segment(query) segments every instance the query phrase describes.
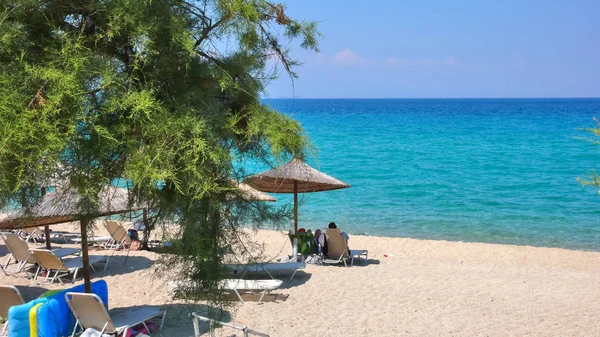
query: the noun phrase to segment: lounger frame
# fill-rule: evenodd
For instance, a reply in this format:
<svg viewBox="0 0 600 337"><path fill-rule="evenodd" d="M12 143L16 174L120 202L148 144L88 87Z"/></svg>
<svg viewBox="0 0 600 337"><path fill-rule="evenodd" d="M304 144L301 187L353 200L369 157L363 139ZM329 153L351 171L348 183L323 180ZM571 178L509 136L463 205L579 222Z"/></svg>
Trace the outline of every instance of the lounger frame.
<svg viewBox="0 0 600 337"><path fill-rule="evenodd" d="M148 320L155 318L160 317L161 321L159 327L159 331L162 331L167 310L160 310L158 315L149 315L140 321L136 321L123 326L115 326L112 318L103 303L102 299L95 294L90 294L67 292L65 295L65 299L69 307L73 313L76 319L76 323L73 331L71 337L75 337L76 333L79 328L85 331L85 327L81 325L82 312L75 311L72 301L75 297L82 297L82 299L93 300L95 301L95 308L89 308L82 314L95 314L95 318L106 321L100 332L101 337L105 332L110 333L116 333L126 336L129 329L139 324L143 325L149 333L150 330L145 322Z"/></svg>
<svg viewBox="0 0 600 337"><path fill-rule="evenodd" d="M215 326L225 326L234 329L242 331L244 337L249 337L250 335L262 337L269 337L269 335L249 329L247 326L238 326L231 324L214 320L206 317L201 316L195 313L192 313L192 316L194 328L194 337L201 337L200 321L208 322L209 326L209 331L210 337L216 337Z"/></svg>

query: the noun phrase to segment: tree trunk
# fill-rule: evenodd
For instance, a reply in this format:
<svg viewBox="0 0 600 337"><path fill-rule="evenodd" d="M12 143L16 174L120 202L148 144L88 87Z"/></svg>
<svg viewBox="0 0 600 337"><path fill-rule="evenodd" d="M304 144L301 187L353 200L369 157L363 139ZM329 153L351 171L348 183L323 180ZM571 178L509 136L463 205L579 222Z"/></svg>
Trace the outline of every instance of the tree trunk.
<svg viewBox="0 0 600 337"><path fill-rule="evenodd" d="M150 250L148 244L150 232L150 225L148 219L148 209L144 209L143 212L143 223L144 227L143 232L144 237L143 238L143 242L142 248L145 250Z"/></svg>
<svg viewBox="0 0 600 337"><path fill-rule="evenodd" d="M81 233L82 257L83 268L84 288L86 293L91 293L91 288L89 259L88 250L87 235L88 219L84 218L80 220Z"/></svg>
<svg viewBox="0 0 600 337"><path fill-rule="evenodd" d="M46 242L46 246L47 250L51 250L52 249L50 239L50 232L49 225L45 225L47 226L44 226L44 233Z"/></svg>
<svg viewBox="0 0 600 337"><path fill-rule="evenodd" d="M47 250L51 250L52 249L51 245L50 236L50 232L49 225L45 225L47 226L44 226L44 233L46 242L46 246ZM45 187L41 187L41 196L44 197L46 193L46 189Z"/></svg>

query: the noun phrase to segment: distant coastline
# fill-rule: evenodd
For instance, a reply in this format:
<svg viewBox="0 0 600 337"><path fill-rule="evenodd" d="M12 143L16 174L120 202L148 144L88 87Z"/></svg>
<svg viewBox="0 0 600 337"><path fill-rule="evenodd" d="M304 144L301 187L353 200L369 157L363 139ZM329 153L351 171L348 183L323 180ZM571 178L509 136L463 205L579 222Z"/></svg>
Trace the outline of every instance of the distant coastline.
<svg viewBox="0 0 600 337"><path fill-rule="evenodd" d="M563 99L572 100L600 100L600 96L598 97L424 97L404 98L400 97L396 98L386 97L364 98L356 97L341 98L327 97L322 98L308 97L287 97L265 98L261 98L261 100L565 100Z"/></svg>

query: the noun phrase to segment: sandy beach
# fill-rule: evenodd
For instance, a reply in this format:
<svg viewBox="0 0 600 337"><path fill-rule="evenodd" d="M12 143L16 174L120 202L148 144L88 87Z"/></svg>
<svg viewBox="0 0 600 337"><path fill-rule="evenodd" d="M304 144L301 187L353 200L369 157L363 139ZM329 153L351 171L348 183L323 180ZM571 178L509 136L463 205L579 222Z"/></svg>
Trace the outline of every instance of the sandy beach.
<svg viewBox="0 0 600 337"><path fill-rule="evenodd" d="M352 267L309 265L290 282L284 275L284 286L275 291L276 300L259 304L251 302L244 305L237 303L225 316L224 320L274 336L553 336L600 336L600 253L547 248L362 236L351 235L350 243L351 249L369 249L369 259L365 265L358 264ZM93 280L104 279L108 283L110 308L150 305L169 309L164 330L154 336L193 336L193 327L189 312L206 312L206 306L172 301L164 281L153 276L148 269L156 258L154 252L130 251L126 262L127 251L117 251L111 258L107 271L99 271L92 275ZM290 250L285 234L277 231L260 230L254 238L265 245L267 255L273 257L284 255ZM48 289L59 289L61 285L37 284L21 275L0 277L0 283L15 285L21 290L26 300L31 300ZM5 245L0 245L0 262L5 261L7 252ZM56 230L62 229L75 230L72 226L54 226ZM90 254L112 254L112 252L92 250ZM231 336L230 331L218 331L218 335ZM83 283L80 277L75 284ZM53 244L57 246L77 246Z"/></svg>

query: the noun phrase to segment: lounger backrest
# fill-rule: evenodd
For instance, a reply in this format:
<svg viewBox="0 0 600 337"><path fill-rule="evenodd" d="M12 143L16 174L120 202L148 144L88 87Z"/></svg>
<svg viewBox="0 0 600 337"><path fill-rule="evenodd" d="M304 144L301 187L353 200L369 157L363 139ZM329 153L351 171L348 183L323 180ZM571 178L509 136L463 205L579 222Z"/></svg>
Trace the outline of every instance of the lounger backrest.
<svg viewBox="0 0 600 337"><path fill-rule="evenodd" d="M17 235L13 234L4 234L4 240L9 250L14 258L18 261L27 261L30 256L29 247L26 242Z"/></svg>
<svg viewBox="0 0 600 337"><path fill-rule="evenodd" d="M36 236L42 237L43 235L39 227L27 227L29 228L24 228L24 231L30 234L31 234L38 235Z"/></svg>
<svg viewBox="0 0 600 337"><path fill-rule="evenodd" d="M114 221L105 221L105 226L111 237L115 240L119 242L129 242L131 241L127 232L118 222Z"/></svg>
<svg viewBox="0 0 600 337"><path fill-rule="evenodd" d="M66 271L69 269L65 267L63 262L55 255L51 252L47 250L41 249L32 249L31 252L32 256L36 261L42 268L52 270Z"/></svg>
<svg viewBox="0 0 600 337"><path fill-rule="evenodd" d="M340 257L347 258L348 256L347 246L345 241L341 234L339 229L326 229L326 233L328 248L328 255L333 258L333 257L338 258Z"/></svg>
<svg viewBox="0 0 600 337"><path fill-rule="evenodd" d="M0 285L0 317L7 319L8 317L8 312L9 308L13 306L18 305L24 304L24 301L19 291L16 287L12 286L4 285Z"/></svg>
<svg viewBox="0 0 600 337"><path fill-rule="evenodd" d="M79 293L67 292L65 295L65 299L75 317L84 330L90 328L100 331L105 327L105 332L112 333L116 332L114 325L101 299L96 294Z"/></svg>

